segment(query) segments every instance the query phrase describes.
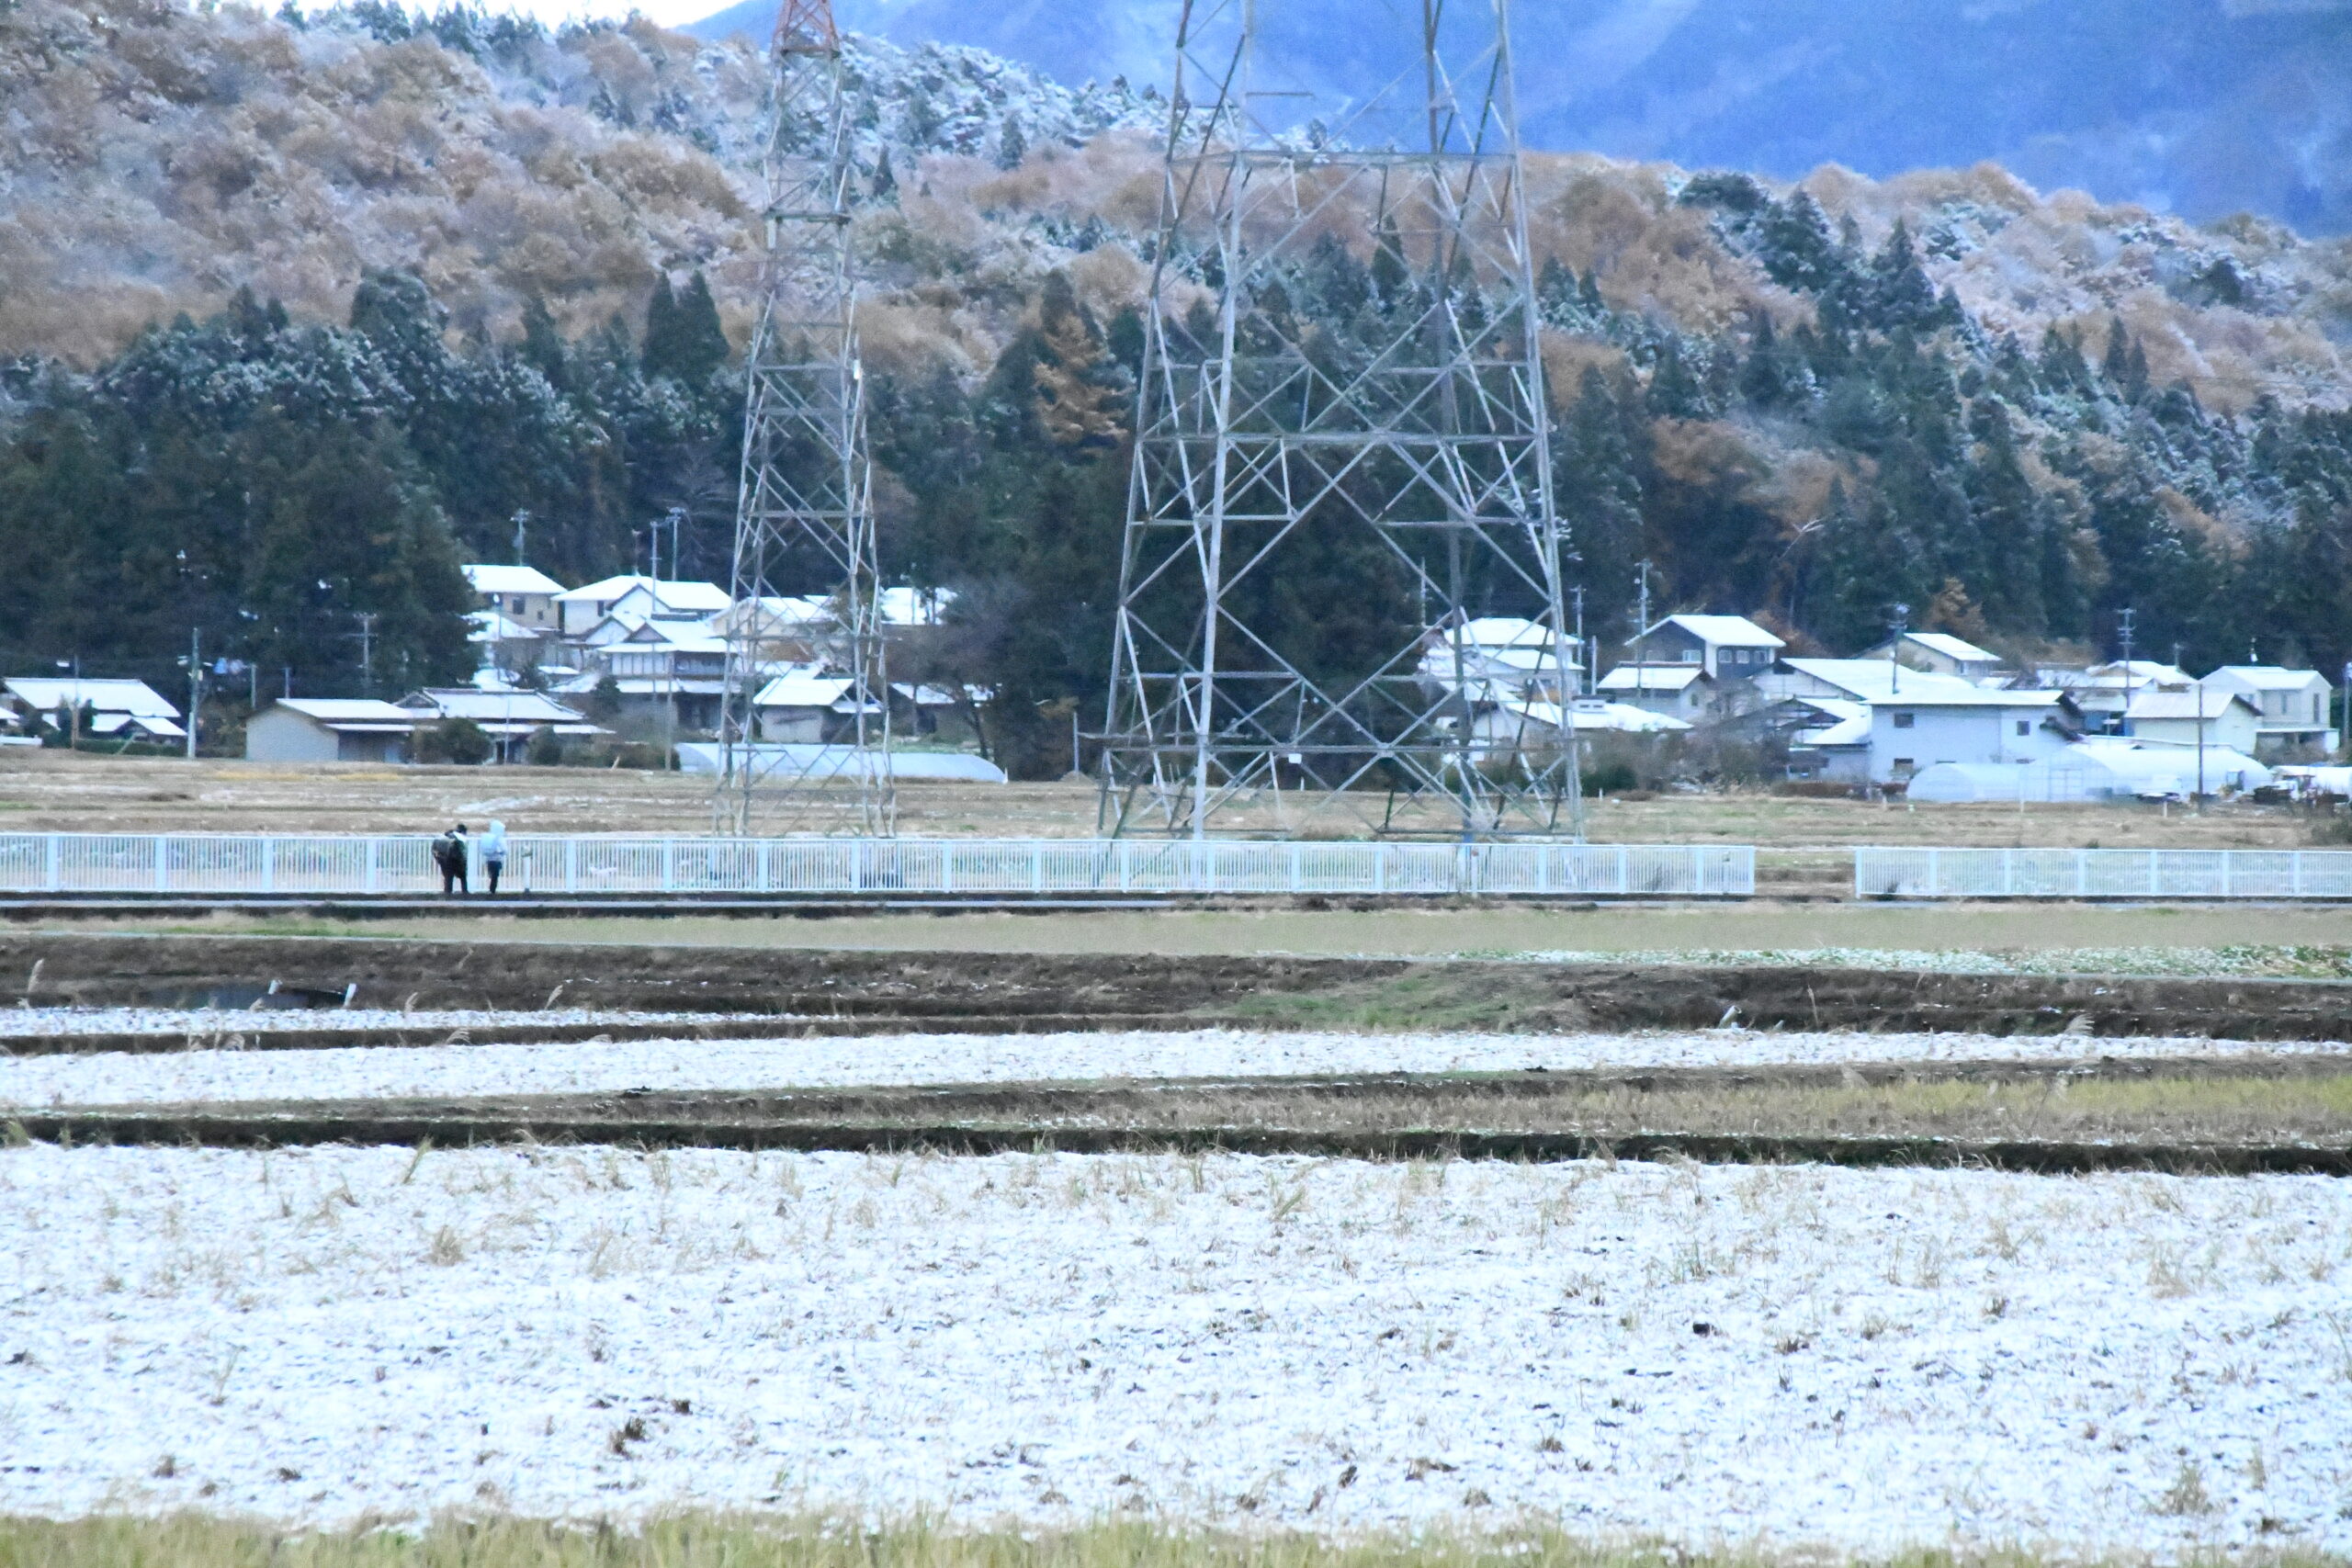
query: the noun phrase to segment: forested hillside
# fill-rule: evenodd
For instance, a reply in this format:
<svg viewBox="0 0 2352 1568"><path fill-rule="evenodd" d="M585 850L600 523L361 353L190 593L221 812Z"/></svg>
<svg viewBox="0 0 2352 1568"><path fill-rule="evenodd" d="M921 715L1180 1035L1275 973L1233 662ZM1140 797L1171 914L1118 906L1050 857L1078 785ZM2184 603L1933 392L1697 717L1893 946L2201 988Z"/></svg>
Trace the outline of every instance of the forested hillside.
<svg viewBox="0 0 2352 1568"><path fill-rule="evenodd" d="M2248 210L2326 234L2352 227L2352 0L1519 0L1510 16L1522 130L1529 146L1741 168L1794 179L1828 162L1879 176L1993 159L2042 187L2081 186L2109 201L2138 201L2204 220ZM842 25L909 44L934 41L971 44L1065 76L1167 81L1180 0L1094 0L1087 5L976 5L967 0L835 0ZM1361 98L1367 86L1415 74L1420 7L1411 0L1261 0L1255 75L1312 91L1324 106ZM741 0L688 28L702 37L767 36L777 0Z"/></svg>
<svg viewBox="0 0 2352 1568"><path fill-rule="evenodd" d="M423 23L387 8L297 16L19 0L0 21L0 659L161 673L199 625L211 649L295 670L303 691L357 689L356 614L373 613L379 687L458 672L457 560L509 557L519 513L529 558L572 581L630 565L648 521L682 505L685 570L723 577L737 450L761 74L752 54L634 24L562 31L450 10ZM2352 254L2252 220L2213 228L2029 189L1992 166L1870 182L1831 167L1793 186L1589 157L1538 156L1529 171L1564 496L1595 626L1623 632L1638 558L1656 562L1665 607L1761 612L1806 644L1842 651L1875 639L1891 605L2005 647L2110 646L2117 612L2136 609L2141 650L2197 660L2352 657ZM1146 92L1061 87L975 51L865 45L854 56L869 200L860 219L886 576L963 591L945 661L999 689L1007 737L1102 682L1155 168ZM1302 266L1287 304L1332 331L1400 303L1367 231Z"/></svg>

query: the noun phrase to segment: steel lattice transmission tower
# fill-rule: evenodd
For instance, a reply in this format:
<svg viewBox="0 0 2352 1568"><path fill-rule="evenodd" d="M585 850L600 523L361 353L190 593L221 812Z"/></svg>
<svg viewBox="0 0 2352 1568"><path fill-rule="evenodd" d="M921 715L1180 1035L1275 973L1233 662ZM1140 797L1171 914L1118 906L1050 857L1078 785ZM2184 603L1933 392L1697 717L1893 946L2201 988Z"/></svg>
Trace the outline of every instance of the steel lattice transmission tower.
<svg viewBox="0 0 2352 1568"><path fill-rule="evenodd" d="M1385 833L1574 835L1580 828L1564 571L1515 115L1506 0L1367 0L1356 35L1321 48L1294 38L1283 59L1363 55L1374 29L1390 29L1396 79L1339 105L1257 47L1283 0L1185 0L1180 29L1102 763L1103 818L1115 831L1206 834L1216 827L1297 827L1301 809L1345 806ZM1474 647L1468 621L1481 615L1524 620L1516 666Z"/></svg>
<svg viewBox="0 0 2352 1568"><path fill-rule="evenodd" d="M763 297L747 359L747 403L720 735L722 757L715 819L722 831L803 828L887 834L895 825L888 710L850 225L856 172L843 90L841 43L829 0L784 0L773 42L774 106L763 165L767 193ZM834 746L760 746L754 701L787 634L815 643L824 663L847 681L848 730ZM773 603L780 595L821 596L829 608L812 639L797 614Z"/></svg>

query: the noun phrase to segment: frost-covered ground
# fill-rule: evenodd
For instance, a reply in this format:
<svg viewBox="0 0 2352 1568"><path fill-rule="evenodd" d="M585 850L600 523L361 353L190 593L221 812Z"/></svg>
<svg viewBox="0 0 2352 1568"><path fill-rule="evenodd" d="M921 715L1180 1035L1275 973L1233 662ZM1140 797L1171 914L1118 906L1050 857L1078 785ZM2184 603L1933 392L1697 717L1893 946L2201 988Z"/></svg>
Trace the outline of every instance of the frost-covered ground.
<svg viewBox="0 0 2352 1568"><path fill-rule="evenodd" d="M1473 950L1445 955L1456 958L1564 964L1795 966L1973 974L2099 975L2193 977L2224 976L2352 979L2352 947L2248 944L2216 947L2149 946L1974 950L1830 947L1792 949ZM1430 954L1363 954L1358 956L1429 958Z"/></svg>
<svg viewBox="0 0 2352 1568"><path fill-rule="evenodd" d="M33 1055L0 1061L0 1108L280 1099L605 1092L635 1088L676 1090L1381 1072L1439 1072L1844 1062L2145 1057L2251 1051L2346 1051L2344 1045L2220 1042L2204 1039L1721 1031L1583 1035L1267 1033L1237 1031L1087 1032L1033 1035L901 1035L751 1041L649 1041L540 1045L481 1045Z"/></svg>
<svg viewBox="0 0 2352 1568"><path fill-rule="evenodd" d="M1879 1549L1946 1540L2172 1553L2207 1542L2352 1548L2352 1185L2322 1178L2034 1177L1939 1170L1379 1164L1235 1156L919 1158L560 1150L236 1152L33 1146L0 1153L0 1511L205 1508L324 1522L465 1504L625 1517L669 1505L840 1504L1050 1519L1123 1508L1333 1527L1536 1512L1581 1530Z"/></svg>
<svg viewBox="0 0 2352 1568"><path fill-rule="evenodd" d="M662 1013L555 1008L530 1011L475 1010L49 1008L26 1006L0 1010L0 1036L48 1038L113 1033L182 1035L202 1040L278 1032L398 1029L484 1032L516 1024L545 1025L679 1024L752 1016L740 1013Z"/></svg>

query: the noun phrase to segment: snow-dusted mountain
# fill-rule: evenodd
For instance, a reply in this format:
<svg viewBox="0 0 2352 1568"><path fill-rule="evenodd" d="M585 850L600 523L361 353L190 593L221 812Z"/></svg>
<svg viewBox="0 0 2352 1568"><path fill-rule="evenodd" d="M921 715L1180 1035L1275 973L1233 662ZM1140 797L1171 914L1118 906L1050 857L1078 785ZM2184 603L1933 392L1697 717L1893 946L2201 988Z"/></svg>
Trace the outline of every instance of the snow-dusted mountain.
<svg viewBox="0 0 2352 1568"><path fill-rule="evenodd" d="M1513 10L1523 120L1530 145L1795 177L1826 162L1877 176L1993 159L2042 189L2073 186L2205 220L2248 209L2317 233L2352 231L2352 0L1524 0ZM1072 7L1026 0L980 6L965 0L841 0L842 24L909 43L933 40L975 44L1069 80L1165 82L1178 0L1107 0ZM1396 0L1261 0L1267 50L1282 70L1340 99L1408 65L1420 7ZM774 0L743 0L691 29L707 38L766 35Z"/></svg>

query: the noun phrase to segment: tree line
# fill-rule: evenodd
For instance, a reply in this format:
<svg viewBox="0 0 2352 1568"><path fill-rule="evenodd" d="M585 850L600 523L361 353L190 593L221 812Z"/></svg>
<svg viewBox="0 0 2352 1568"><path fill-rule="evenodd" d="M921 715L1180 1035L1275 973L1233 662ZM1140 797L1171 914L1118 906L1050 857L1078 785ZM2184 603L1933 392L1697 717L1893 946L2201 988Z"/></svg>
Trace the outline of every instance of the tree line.
<svg viewBox="0 0 2352 1568"><path fill-rule="evenodd" d="M2256 657L2335 669L2352 649L2352 413L2264 401L2233 418L2153 378L2123 324L2025 344L1987 333L1928 278L1906 228L1869 251L1800 193L1781 201L1737 175L1704 175L1683 190L1731 244L1813 307L1792 329L1763 317L1713 337L1607 304L1596 278L1545 263L1537 302L1551 328L1608 349L1555 395L1556 492L1576 540L1588 627L1613 642L1630 635L1637 562L1654 566L1654 607L1761 613L1808 649L1848 653L1877 641L1894 615L2027 651L2070 644L2111 653L2121 612L2135 611L2139 652L2203 665ZM39 358L0 367L0 548L18 569L0 580L0 654L14 673L79 656L88 671L173 681L190 637L310 694L387 694L469 673L459 561L521 558L571 583L642 565L649 524L681 508L679 574L726 579L741 434L741 378L702 278L658 284L644 312L569 337L535 300L513 341L452 340L425 286L406 273L369 272L342 324L305 323L243 292L209 321L163 323L87 373ZM981 724L999 760L1029 775L1066 768L1071 708L1094 726L1108 670L1141 318L1095 319L1057 273L1037 282L1022 328L976 383L944 367L871 378L870 413L884 580L956 592L949 624L907 672L989 688ZM1380 558L1335 534L1287 564L1267 619L1297 623L1300 663L1349 660L1408 611ZM1334 243L1300 260L1258 306L1286 341L1344 343L1409 285L1375 241L1363 257ZM1817 507L1793 521L1765 483L1789 451L1818 453L1836 474Z"/></svg>

